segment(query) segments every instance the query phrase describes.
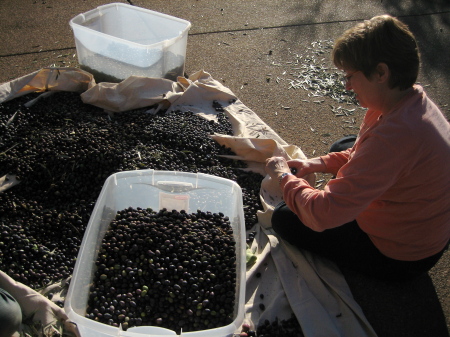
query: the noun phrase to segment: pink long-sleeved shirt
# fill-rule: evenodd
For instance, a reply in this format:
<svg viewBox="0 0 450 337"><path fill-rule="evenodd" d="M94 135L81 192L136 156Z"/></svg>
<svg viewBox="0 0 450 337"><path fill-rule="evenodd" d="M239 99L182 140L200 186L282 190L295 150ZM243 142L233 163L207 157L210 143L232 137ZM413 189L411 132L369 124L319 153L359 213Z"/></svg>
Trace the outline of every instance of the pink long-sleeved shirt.
<svg viewBox="0 0 450 337"><path fill-rule="evenodd" d="M422 88L416 85L411 93L405 97L389 112L384 115L376 111L368 110L353 148L321 157L327 166L327 172L335 174L337 178L331 179L323 191L312 188L305 180L291 176L285 176L281 183L286 204L296 213L304 224L316 231L321 231L339 226L355 219L363 231L367 233L375 245L384 255L398 260L415 261L434 255L444 248L450 237L450 125L438 108L426 95Z"/></svg>

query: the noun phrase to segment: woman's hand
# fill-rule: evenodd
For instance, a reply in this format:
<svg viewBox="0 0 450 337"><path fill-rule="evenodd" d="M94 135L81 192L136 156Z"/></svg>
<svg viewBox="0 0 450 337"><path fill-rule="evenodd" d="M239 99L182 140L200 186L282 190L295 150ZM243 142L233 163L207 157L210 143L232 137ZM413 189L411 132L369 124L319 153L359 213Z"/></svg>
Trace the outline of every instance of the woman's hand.
<svg viewBox="0 0 450 337"><path fill-rule="evenodd" d="M296 172L295 175L300 178L302 178L309 174L319 172L325 172L326 168L325 164L320 157L316 157L318 158L315 158L303 160L296 159L287 161L288 166L291 168L295 168Z"/></svg>
<svg viewBox="0 0 450 337"><path fill-rule="evenodd" d="M271 178L276 180L278 181L282 174L285 173L291 173L289 166L285 158L281 157L271 157L266 160L266 165L265 169L267 174L269 174Z"/></svg>

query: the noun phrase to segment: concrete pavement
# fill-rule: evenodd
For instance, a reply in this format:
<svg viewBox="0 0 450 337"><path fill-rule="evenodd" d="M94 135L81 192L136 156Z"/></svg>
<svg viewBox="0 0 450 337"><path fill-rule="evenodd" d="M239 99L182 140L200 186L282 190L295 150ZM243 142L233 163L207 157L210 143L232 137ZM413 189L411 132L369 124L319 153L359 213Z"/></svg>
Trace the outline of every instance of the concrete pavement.
<svg viewBox="0 0 450 337"><path fill-rule="evenodd" d="M371 1L347 0L280 1L276 0L243 1L239 0L220 1L208 0L135 0L121 1L188 20L192 23L188 41L185 70L187 74L203 69L232 90L242 102L255 112L287 142L300 146L308 157L326 152L333 141L346 134L355 133L364 112L351 104L345 107L349 110L356 109L353 114L340 116L333 111L339 104L330 97L313 98L308 90L291 88L290 81L296 74L293 64L305 65L316 57L323 65L330 66L328 45L345 30L361 20L387 13L396 16L409 25L417 37L422 57L422 66L419 79L429 95L449 118L450 114L450 67L450 2L446 0L425 1L413 0L402 1L388 0ZM0 45L0 82L5 82L47 66L78 66L73 35L68 23L71 18L110 1L98 0L72 1L44 0L0 0L0 30L3 39ZM448 251L428 275L408 284L390 285L368 279L344 270L344 274L355 298L358 302L379 336L438 337L449 336L450 322L450 252Z"/></svg>

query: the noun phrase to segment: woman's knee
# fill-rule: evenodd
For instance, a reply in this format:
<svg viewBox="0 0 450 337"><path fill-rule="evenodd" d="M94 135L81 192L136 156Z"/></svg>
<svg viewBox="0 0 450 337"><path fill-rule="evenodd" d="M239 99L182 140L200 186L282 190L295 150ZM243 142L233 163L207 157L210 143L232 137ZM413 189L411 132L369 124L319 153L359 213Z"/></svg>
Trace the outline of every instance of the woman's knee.
<svg viewBox="0 0 450 337"><path fill-rule="evenodd" d="M287 226L292 222L287 219L292 216L290 213L294 214L292 212L285 203L284 201L282 202L276 206L273 212L271 221L273 230L277 233L281 235L283 235L286 230L287 230Z"/></svg>
<svg viewBox="0 0 450 337"><path fill-rule="evenodd" d="M340 152L348 149L349 148L353 147L357 137L356 135L351 135L342 138L333 143L330 148L329 152Z"/></svg>
<svg viewBox="0 0 450 337"><path fill-rule="evenodd" d="M274 210L272 217L272 229L277 233L280 238L285 240L290 243L299 247L299 248L303 245L302 242L305 238L309 236L308 232L312 231L304 225L300 220L296 214L290 210L288 206L283 202L277 206Z"/></svg>

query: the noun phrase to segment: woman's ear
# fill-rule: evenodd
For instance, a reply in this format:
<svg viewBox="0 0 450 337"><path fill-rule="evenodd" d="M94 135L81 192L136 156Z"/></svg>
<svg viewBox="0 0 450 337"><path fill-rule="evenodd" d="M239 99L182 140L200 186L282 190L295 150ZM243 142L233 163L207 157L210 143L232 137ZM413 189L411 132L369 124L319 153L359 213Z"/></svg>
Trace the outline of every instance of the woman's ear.
<svg viewBox="0 0 450 337"><path fill-rule="evenodd" d="M387 64L385 63L380 63L376 66L375 73L375 74L379 83L388 82L388 81L390 77L390 70Z"/></svg>

